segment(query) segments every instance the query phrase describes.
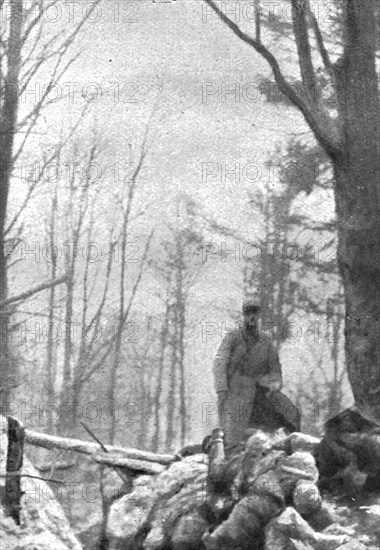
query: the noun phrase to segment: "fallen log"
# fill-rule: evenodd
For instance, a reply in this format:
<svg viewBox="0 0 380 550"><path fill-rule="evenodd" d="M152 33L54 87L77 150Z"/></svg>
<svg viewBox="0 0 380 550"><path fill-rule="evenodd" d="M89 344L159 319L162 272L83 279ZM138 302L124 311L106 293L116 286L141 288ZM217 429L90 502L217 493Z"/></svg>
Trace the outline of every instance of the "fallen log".
<svg viewBox="0 0 380 550"><path fill-rule="evenodd" d="M86 455L91 459L104 464L126 468L143 473L152 474L157 474L163 471L165 467L178 460L178 456L167 454L157 454L136 449L128 449L116 446L106 445L107 452L99 452L99 444L77 439L72 439L40 433L25 429L25 442L29 444L42 447L48 449L58 448L63 450L77 452Z"/></svg>
<svg viewBox="0 0 380 550"><path fill-rule="evenodd" d="M87 455L86 459L87 458L91 459L99 463L105 464L110 466L126 468L135 471L148 474L160 474L167 468L163 465L158 463L149 462L151 461L138 460L122 457L117 455L113 455L110 453L96 453L98 454Z"/></svg>

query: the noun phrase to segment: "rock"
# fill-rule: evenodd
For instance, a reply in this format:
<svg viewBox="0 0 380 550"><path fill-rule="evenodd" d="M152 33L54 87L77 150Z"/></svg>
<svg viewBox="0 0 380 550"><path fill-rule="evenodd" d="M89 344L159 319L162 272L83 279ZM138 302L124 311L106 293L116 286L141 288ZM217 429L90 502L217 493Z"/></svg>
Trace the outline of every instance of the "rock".
<svg viewBox="0 0 380 550"><path fill-rule="evenodd" d="M318 470L317 470L314 458L310 453L306 452L297 451L281 461L281 477L294 477L294 479L302 479L309 480L314 483L318 480Z"/></svg>
<svg viewBox="0 0 380 550"><path fill-rule="evenodd" d="M354 408L348 408L337 415L328 420L325 424L325 433L334 438L339 438L341 434L368 433L366 434L380 433L380 425L372 420L366 417L360 412Z"/></svg>
<svg viewBox="0 0 380 550"><path fill-rule="evenodd" d="M355 540L353 540L340 546L335 550L367 550L367 547L361 543Z"/></svg>
<svg viewBox="0 0 380 550"><path fill-rule="evenodd" d="M287 542L291 537L298 540L313 541L315 537L315 532L294 508L288 506L281 515L270 521L266 529L267 539L266 550L275 550L275 547L271 541L275 540L279 536L280 539L286 538Z"/></svg>
<svg viewBox="0 0 380 550"><path fill-rule="evenodd" d="M171 540L173 550L199 550L201 546L201 540L203 535L207 529L208 526L206 521L200 515L198 511L195 511L184 516L181 516L175 527Z"/></svg>
<svg viewBox="0 0 380 550"><path fill-rule="evenodd" d="M302 480L297 483L293 493L293 502L294 506L300 514L304 515L308 515L317 510L321 507L322 503L322 499L320 494L314 482L307 480Z"/></svg>
<svg viewBox="0 0 380 550"><path fill-rule="evenodd" d="M265 550L293 550L296 546L291 539L298 542L317 550L334 550L340 545L348 539L345 535L339 536L320 533L314 531L311 527L293 507L287 507L283 513L279 516L270 521L266 528L266 535Z"/></svg>
<svg viewBox="0 0 380 550"><path fill-rule="evenodd" d="M135 481L135 486L132 492L119 499L111 506L110 510L108 527L109 535L118 538L136 534L138 530L144 521L147 513L153 504L154 497L151 485L152 480L151 476L142 476Z"/></svg>
<svg viewBox="0 0 380 550"><path fill-rule="evenodd" d="M264 535L263 528L263 523L280 512L283 505L281 498L281 490L275 479L267 479L262 479L263 483L259 487L255 487L256 492L249 494L237 502L226 520L221 523L211 534L207 534L203 539L204 544L208 550L230 550L234 549L241 550L253 550L261 548L261 543Z"/></svg>
<svg viewBox="0 0 380 550"><path fill-rule="evenodd" d="M13 519L7 515L2 505L0 507L0 524L2 535L2 548L9 550L81 550L81 545L74 535L59 503L47 483L42 480L23 477L22 482L24 493L21 502L21 526L16 525ZM6 472L5 467L8 441L7 440L7 420L1 416L0 421L0 472L3 477ZM25 456L21 473L40 477L38 472ZM0 477L0 490L4 492L5 478Z"/></svg>
<svg viewBox="0 0 380 550"><path fill-rule="evenodd" d="M347 409L325 423L325 436L317 446L314 453L321 478L321 486L330 489L336 489L340 492L345 491L355 497L360 493L369 492L380 492L380 426L362 415L358 410Z"/></svg>
<svg viewBox="0 0 380 550"><path fill-rule="evenodd" d="M205 488L207 472L207 457L203 455L193 455L185 458L181 461L173 463L169 468L157 477L147 476L142 476L135 481L135 488L132 493L121 498L111 506L108 525L108 537L110 541L110 550L115 550L120 547L133 549L156 550L166 543L167 539L174 536L179 548L192 548L195 539L199 541L206 527L206 522L199 516L197 511L205 501Z"/></svg>
<svg viewBox="0 0 380 550"><path fill-rule="evenodd" d="M213 483L207 483L207 457L203 455L189 456L173 464L165 471L154 478L146 476L138 479L133 495L127 495L112 505L108 533L111 541L110 550L226 550L272 550L334 550L351 540L360 543L366 543L365 532L350 531L350 525L356 525L354 521L342 522L335 512L337 508L323 501L318 490L318 472L314 457L309 450L319 440L298 434L292 434L294 452L290 455L291 447L282 443L289 439L256 432L247 440L244 453L217 462ZM362 516L371 517L366 511L362 511Z"/></svg>
<svg viewBox="0 0 380 550"><path fill-rule="evenodd" d="M301 451L308 452L313 454L316 447L320 442L320 439L309 435L298 432L295 432L288 436L286 440L290 447L292 453L297 451Z"/></svg>
<svg viewBox="0 0 380 550"><path fill-rule="evenodd" d="M304 514L304 519L306 519L313 529L317 531L323 531L333 524L335 520L335 515L332 507L327 504L327 503L323 501L319 509L315 510L308 514Z"/></svg>

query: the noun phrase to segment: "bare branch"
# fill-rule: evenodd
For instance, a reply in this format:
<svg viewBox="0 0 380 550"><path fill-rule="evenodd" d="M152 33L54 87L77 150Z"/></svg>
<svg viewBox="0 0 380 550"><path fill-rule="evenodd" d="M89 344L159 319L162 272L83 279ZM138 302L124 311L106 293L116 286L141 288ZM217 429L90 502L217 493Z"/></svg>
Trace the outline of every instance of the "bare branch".
<svg viewBox="0 0 380 550"><path fill-rule="evenodd" d="M52 281L46 282L39 285L33 288L18 295L11 297L7 298L7 299L0 302L0 308L5 307L15 302L23 301L40 292L47 289L52 287L64 283L68 277L65 275L61 277Z"/></svg>
<svg viewBox="0 0 380 550"><path fill-rule="evenodd" d="M97 334L100 322L102 312L107 298L109 286L112 267L112 262L115 244L112 244L112 229L110 233L109 250L108 259L106 269L106 273L102 296L100 303L92 318L88 324L86 328L86 333L87 335L94 326L93 335L88 345L87 353L89 354L92 352L93 346L97 338Z"/></svg>
<svg viewBox="0 0 380 550"><path fill-rule="evenodd" d="M261 11L260 0L255 0L255 37L257 42L261 44Z"/></svg>
<svg viewBox="0 0 380 550"><path fill-rule="evenodd" d="M320 121L320 111L316 111L311 105L297 94L295 90L283 75L278 62L274 55L262 44L258 42L253 38L242 31L238 25L227 17L219 7L215 4L213 0L204 0L214 11L223 23L224 23L232 30L234 34L244 42L255 49L268 63L273 71L274 77L282 92L300 111L319 142L330 157L335 158L340 155L341 151L340 144L337 138L328 134L325 129L326 120Z"/></svg>
<svg viewBox="0 0 380 550"><path fill-rule="evenodd" d="M103 452L108 453L108 451L106 447L102 442L87 425L83 422L81 422L81 424L84 428L93 438L100 446ZM116 466L112 466L114 470L123 482L124 482L128 484L130 482L130 478L128 475L126 471L121 468Z"/></svg>
<svg viewBox="0 0 380 550"><path fill-rule="evenodd" d="M10 472L5 475L1 474L0 473L0 478L15 477L25 477L29 478L36 479L46 482L52 482L60 484L64 484L66 482L52 478L46 479L38 476L27 474L20 473L16 472Z"/></svg>
<svg viewBox="0 0 380 550"><path fill-rule="evenodd" d="M311 53L306 16L306 8L304 0L292 0L292 15L294 34L298 55L300 69L303 85L310 102L317 102L317 84L312 60Z"/></svg>
<svg viewBox="0 0 380 550"><path fill-rule="evenodd" d="M143 267L145 263L149 248L150 243L153 236L154 230L152 230L148 238L147 242L142 259L141 263L141 267L138 276L132 289L131 296L127 307L123 314L123 326L127 319L139 284L142 276L143 271ZM104 362L108 355L110 351L112 345L117 337L117 331L102 345L102 349L106 348L104 353L97 359L95 363L89 371L84 375L82 379L82 383L89 379L96 371L104 365ZM101 350L97 350L90 359L90 362L99 356L99 351Z"/></svg>
<svg viewBox="0 0 380 550"><path fill-rule="evenodd" d="M76 131L79 125L82 121L86 112L89 107L90 103L87 103L82 110L80 115L76 123L72 128L67 136L64 140L60 142L60 149L62 149L70 140ZM35 119L31 125L28 128L26 135L19 147L19 148L12 158L12 163L16 162L19 156L22 152L24 145L34 126L36 120ZM55 158L56 154L54 151L51 156L46 161L42 167L41 173L43 173L44 168Z"/></svg>
<svg viewBox="0 0 380 550"><path fill-rule="evenodd" d="M317 43L319 52L320 54L326 70L331 73L333 68L331 60L328 52L325 46L322 34L316 17L313 11L311 10L309 0L307 0L307 4L309 16L311 21Z"/></svg>

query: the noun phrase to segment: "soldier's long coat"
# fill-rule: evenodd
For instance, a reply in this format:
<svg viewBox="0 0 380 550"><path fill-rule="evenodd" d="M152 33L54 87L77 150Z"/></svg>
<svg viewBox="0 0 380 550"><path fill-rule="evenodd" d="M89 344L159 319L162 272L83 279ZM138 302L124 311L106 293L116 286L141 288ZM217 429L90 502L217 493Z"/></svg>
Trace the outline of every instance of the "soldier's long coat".
<svg viewBox="0 0 380 550"><path fill-rule="evenodd" d="M240 328L227 334L218 350L214 364L214 375L216 392L228 391L228 398L223 404L219 403L220 416L219 420L226 433L227 444L232 445L243 440L245 430L249 427L255 397L256 383L266 387L270 382L277 382L280 388L282 384L281 366L277 352L267 335L262 334L256 337L245 330L245 328Z"/></svg>

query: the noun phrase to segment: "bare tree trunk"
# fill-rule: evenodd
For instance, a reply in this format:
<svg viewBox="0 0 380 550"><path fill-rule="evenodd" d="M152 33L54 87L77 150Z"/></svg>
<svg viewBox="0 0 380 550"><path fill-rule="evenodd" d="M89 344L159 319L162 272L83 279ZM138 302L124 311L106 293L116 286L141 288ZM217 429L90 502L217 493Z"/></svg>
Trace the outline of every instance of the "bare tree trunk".
<svg viewBox="0 0 380 550"><path fill-rule="evenodd" d="M77 274L77 263L81 234L89 204L90 180L89 176L77 189L77 174L70 174L69 200L66 209L66 230L68 245L65 258L67 279L66 284L65 311L64 336L63 380L62 393L62 403L65 416L62 424L64 430L68 420L76 425L77 403L74 393L75 386L74 343L74 324L76 308L74 310L75 286ZM86 286L88 274L88 258L86 259L84 278L85 290L83 301L80 351L83 355L84 334L83 333L87 310L87 303ZM89 156L90 163L94 160L96 147L92 146ZM76 367L82 370L82 363L77 363ZM74 401L76 401L76 410L73 410Z"/></svg>
<svg viewBox="0 0 380 550"><path fill-rule="evenodd" d="M141 375L142 383L141 392L142 414L139 432L138 441L139 448L144 448L146 444L149 435L150 419L153 411L152 404L153 406L152 393L152 366L150 362L150 358L149 353L151 346L147 345L149 341L156 340L156 334L153 330L153 326L152 317L149 315L146 330L148 336L148 340L145 344L144 351L141 361Z"/></svg>
<svg viewBox="0 0 380 550"><path fill-rule="evenodd" d="M110 375L108 386L108 402L110 418L110 424L109 439L110 443L114 442L116 427L116 421L114 412L116 379L120 362L122 338L123 329L127 320L130 307L134 298L134 294L136 290L136 284L133 289L129 304L125 309L125 283L128 237L128 227L139 175L145 159L146 151L146 141L148 129L147 126L138 162L130 179L126 200L126 204L123 208L122 218L121 243L121 268L119 284L119 291L120 295L116 337L114 347L114 357L111 364ZM142 271L140 273L137 283L139 283ZM152 233L148 240L148 248Z"/></svg>
<svg viewBox="0 0 380 550"><path fill-rule="evenodd" d="M109 546L109 541L107 535L107 530L109 511L109 504L106 497L105 492L105 478L106 470L104 465L101 465L99 469L100 487L101 496L102 514L102 519L100 527L100 533L98 545L97 550L108 550Z"/></svg>
<svg viewBox="0 0 380 550"><path fill-rule="evenodd" d="M66 286L65 309L64 334L64 349L63 372L63 379L61 393L61 401L64 413L61 426L63 430L67 429L69 419L72 420L71 408L72 400L72 367L73 345L73 338L72 334L73 326L73 313L74 291L74 280L75 268L76 250L77 246L74 244L72 252L70 248L66 255L66 271L67 277Z"/></svg>
<svg viewBox="0 0 380 550"><path fill-rule="evenodd" d="M176 262L176 299L177 321L177 336L178 360L180 372L180 389L179 393L180 403L179 407L181 428L181 445L185 445L185 440L187 428L187 420L186 416L187 412L186 401L186 388L185 365L185 328L186 316L184 290L184 282L183 278L185 269L184 256L185 251L181 241L181 234L177 235L176 250L177 261Z"/></svg>
<svg viewBox="0 0 380 550"><path fill-rule="evenodd" d="M339 355L340 343L340 335L344 317L342 311L342 300L340 300L340 292L339 294L337 303L334 303L332 307L332 311L327 310L327 320L328 332L332 339L331 346L331 356L333 363L333 377L329 389L327 408L327 418L331 418L337 414L338 414L341 409L342 395L342 388L344 373L344 369L342 369Z"/></svg>
<svg viewBox="0 0 380 550"><path fill-rule="evenodd" d="M79 406L82 388L82 378L86 368L87 344L87 332L88 324L87 319L88 315L89 295L89 278L90 258L86 256L82 285L82 303L81 322L79 347L73 375L72 388L72 411L73 421L76 426ZM92 207L89 223L89 226L87 230L87 244L90 245L92 238L92 234L94 210Z"/></svg>
<svg viewBox="0 0 380 550"><path fill-rule="evenodd" d="M52 286L49 293L49 302L48 306L49 310L48 317L48 336L46 362L46 392L48 400L54 402L55 398L55 379L56 357L56 345L54 336L55 308L56 303L55 299L56 287ZM57 214L57 190L55 189L54 195L52 200L49 233L49 240L51 259L51 279L55 281L57 272L57 258L55 252L55 218ZM53 412L51 407L48 407L47 422L47 427L49 432L52 432L53 428Z"/></svg>
<svg viewBox="0 0 380 550"><path fill-rule="evenodd" d="M144 360L140 365L141 381L141 390L140 397L141 409L142 413L139 427L138 442L139 448L145 447L147 437L147 433L149 428L149 424L148 420L150 415L149 416L150 393L149 380L147 376L147 364Z"/></svg>
<svg viewBox="0 0 380 550"><path fill-rule="evenodd" d="M356 403L369 413L380 419L380 210L380 107L375 64L376 23L372 1L356 0L347 3L346 46L344 55L336 69L337 91L344 144L342 154L334 160L336 206L338 226L338 261L345 291L345 346L348 374Z"/></svg>
<svg viewBox="0 0 380 550"><path fill-rule="evenodd" d="M23 10L23 0L14 0L10 5L10 28L9 32L7 74L5 76L1 75L1 85L3 97L1 102L0 119L1 130L0 135L0 303L6 300L8 291L7 274L7 261L5 235L5 229L10 180L13 158L13 151L19 101L18 88L21 63ZM17 373L13 372L8 339L9 314L6 306L0 309L0 366L4 390L0 396L2 402L9 402L10 392L8 387L17 382Z"/></svg>
<svg viewBox="0 0 380 550"><path fill-rule="evenodd" d="M114 348L114 355L110 371L110 375L108 383L108 403L110 419L109 441L112 445L115 439L116 423L114 408L115 400L115 390L117 373L120 361L122 335L125 322L124 314L125 310L125 282L126 260L127 234L127 227L130 209L131 206L127 206L127 210L124 214L122 230L121 257L121 268L119 286L119 310L117 326L117 331Z"/></svg>
<svg viewBox="0 0 380 550"><path fill-rule="evenodd" d="M154 432L152 446L153 451L157 451L159 447L160 431L160 421L161 399L163 388L164 371L165 361L165 352L168 342L169 302L166 301L165 315L160 336L160 352L158 364L158 375L156 385L156 392L154 402L155 411Z"/></svg>
<svg viewBox="0 0 380 550"><path fill-rule="evenodd" d="M265 196L260 199L260 205L263 211L265 230L264 237L261 243L261 251L260 262L256 270L252 270L249 277L247 275L245 282L247 293L259 289L263 310L263 329L270 332L270 338L278 352L287 332L288 325L287 323L293 308L289 274L290 270L288 265L287 248L289 237L289 223L291 202L296 194L288 184L283 194L279 196L271 195L269 180L267 181Z"/></svg>
<svg viewBox="0 0 380 550"><path fill-rule="evenodd" d="M169 330L169 340L170 356L168 368L169 372L169 384L167 404L167 417L166 436L165 443L167 448L170 448L174 442L175 432L176 407L177 371L178 364L177 359L177 321L175 309L175 304L170 304Z"/></svg>

